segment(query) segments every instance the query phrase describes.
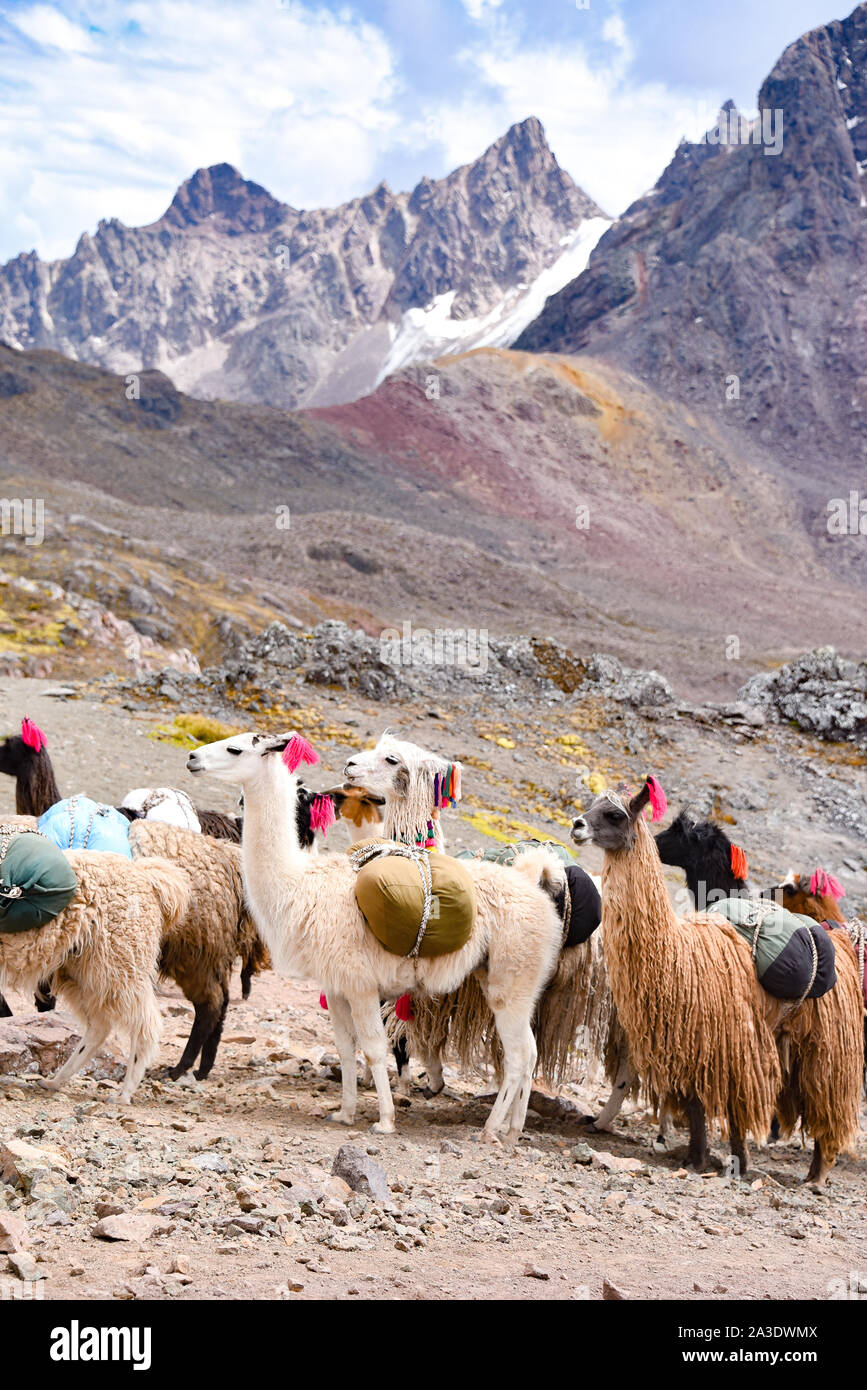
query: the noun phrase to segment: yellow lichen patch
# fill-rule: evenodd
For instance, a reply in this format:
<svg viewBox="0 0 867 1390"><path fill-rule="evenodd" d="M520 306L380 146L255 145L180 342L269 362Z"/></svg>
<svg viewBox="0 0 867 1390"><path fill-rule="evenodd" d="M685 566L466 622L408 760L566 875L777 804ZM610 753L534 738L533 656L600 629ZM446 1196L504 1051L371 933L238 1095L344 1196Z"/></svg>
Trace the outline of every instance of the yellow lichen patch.
<svg viewBox="0 0 867 1390"><path fill-rule="evenodd" d="M239 731L238 726L232 726L205 715L180 713L176 716L173 725L159 725L148 732L148 737L157 741L170 743L183 747L191 748L200 746L226 738Z"/></svg>
<svg viewBox="0 0 867 1390"><path fill-rule="evenodd" d="M505 736L501 736L494 739L496 745L504 749L510 750L515 748L517 746L515 741Z"/></svg>
<svg viewBox="0 0 867 1390"><path fill-rule="evenodd" d="M501 843L509 844L522 839L554 840L559 844L564 844L545 830L504 814L479 810L468 816L463 814L462 819L480 833Z"/></svg>
<svg viewBox="0 0 867 1390"><path fill-rule="evenodd" d="M493 771L493 766L490 761L473 756L466 756L461 760L463 766L469 766L477 770L488 772Z"/></svg>

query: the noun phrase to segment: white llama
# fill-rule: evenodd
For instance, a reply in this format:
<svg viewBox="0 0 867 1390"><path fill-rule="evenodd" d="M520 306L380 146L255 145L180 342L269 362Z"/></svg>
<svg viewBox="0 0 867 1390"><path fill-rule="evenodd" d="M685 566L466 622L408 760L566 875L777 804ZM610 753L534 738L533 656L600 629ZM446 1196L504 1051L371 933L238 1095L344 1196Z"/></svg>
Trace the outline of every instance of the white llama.
<svg viewBox="0 0 867 1390"><path fill-rule="evenodd" d="M319 981L326 992L342 1070L342 1104L334 1119L348 1125L355 1122L357 1095L356 1048L360 1044L373 1076L379 1107L378 1133L394 1132L394 1107L387 1070L387 1043L379 999L421 990L437 996L455 990L472 972L477 975L493 1013L504 1052L503 1082L485 1128L485 1138L515 1140L523 1129L537 1052L530 1024L537 997L553 969L562 932L556 911L546 894L522 874L481 862L467 864L474 880L477 910L471 937L461 949L443 956L410 959L387 952L366 925L355 898L355 873L346 855L308 856L299 845L294 814L299 782L293 772L299 760L315 761L317 755L296 735L267 736L249 732L205 746L189 754L188 767L243 787L245 808L242 847L245 888L254 919L271 952L275 968L286 975Z"/></svg>

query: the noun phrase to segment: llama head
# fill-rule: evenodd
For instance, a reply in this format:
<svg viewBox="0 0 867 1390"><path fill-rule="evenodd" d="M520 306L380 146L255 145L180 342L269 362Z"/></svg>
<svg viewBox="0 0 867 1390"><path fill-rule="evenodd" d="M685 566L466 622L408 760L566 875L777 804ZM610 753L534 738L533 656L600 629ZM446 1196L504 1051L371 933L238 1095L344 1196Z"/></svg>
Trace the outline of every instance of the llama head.
<svg viewBox="0 0 867 1390"><path fill-rule="evenodd" d="M188 771L194 774L205 773L218 779L243 787L249 786L269 774L274 764L285 762L293 775L298 764L299 752L301 761L318 761L317 755L304 740L294 733L267 735L254 732L247 732L208 744L190 753L186 765Z"/></svg>
<svg viewBox="0 0 867 1390"><path fill-rule="evenodd" d="M648 778L635 796L627 801L616 792L608 791L596 797L587 812L573 820L571 836L574 843L583 844L591 841L600 848L613 852L628 850L634 844L637 824L648 806L659 813L664 803L664 794L655 779Z"/></svg>
<svg viewBox="0 0 867 1390"><path fill-rule="evenodd" d="M762 892L761 896L772 900L790 912L810 917L816 921L836 920L841 922L844 918L838 904L838 896L843 896L841 886L835 878L823 870L817 870L811 877L796 873L790 869L785 879Z"/></svg>
<svg viewBox="0 0 867 1390"><path fill-rule="evenodd" d="M723 829L711 821L698 821L687 808L683 808L668 828L654 836L662 863L682 868L689 873L692 869L700 876L723 884L728 878L743 882L748 878L748 860L742 849L731 841Z"/></svg>
<svg viewBox="0 0 867 1390"><path fill-rule="evenodd" d="M386 806L385 827L387 834L412 839L423 833L437 809L460 797L460 765L449 761L413 743L398 739L387 730L373 749L354 755L345 764L344 777L349 787L364 788L368 795L383 797Z"/></svg>
<svg viewBox="0 0 867 1390"><path fill-rule="evenodd" d="M218 779L248 788L278 770L295 789L295 822L300 846L308 850L314 846L316 829L324 832L333 819L333 805L329 798L307 788L288 768L289 761L294 763L299 752L306 762L316 757L310 746L293 734L271 736L248 732L206 745L190 753L186 765L190 773L205 773ZM286 753L291 748L292 758L287 760Z"/></svg>
<svg viewBox="0 0 867 1390"><path fill-rule="evenodd" d="M39 762L43 745L36 747L19 734L7 736L0 745L0 772L15 777L28 771Z"/></svg>

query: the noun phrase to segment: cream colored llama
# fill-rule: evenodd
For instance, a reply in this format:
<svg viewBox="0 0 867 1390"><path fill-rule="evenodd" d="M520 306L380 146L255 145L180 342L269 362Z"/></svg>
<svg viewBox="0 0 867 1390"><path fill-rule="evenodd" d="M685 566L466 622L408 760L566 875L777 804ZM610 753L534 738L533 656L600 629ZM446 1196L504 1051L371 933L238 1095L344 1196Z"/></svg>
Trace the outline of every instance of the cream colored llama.
<svg viewBox="0 0 867 1390"><path fill-rule="evenodd" d="M128 1036L130 1050L120 1101L128 1104L158 1046L162 1024L154 990L162 938L186 914L190 890L189 879L178 866L158 858L145 858L132 863L118 855L93 851L65 851L79 881L74 897L60 914L40 928L0 936L0 984L31 992L40 980L51 979L53 990L85 1026L82 1040L54 1077L40 1082L48 1089L59 1090L93 1058L114 1028Z"/></svg>
<svg viewBox="0 0 867 1390"><path fill-rule="evenodd" d="M458 951L437 957L411 959L386 952L366 925L355 899L355 874L347 856L314 857L299 846L295 816L298 782L293 770L309 749L308 762L317 757L297 735L268 736L247 732L191 752L187 766L192 773L205 773L243 787L245 807L242 850L246 893L257 927L270 949L275 969L287 975L319 981L326 991L342 1068L342 1104L334 1119L343 1124L354 1124L357 1100L356 1046L359 1042L373 1076L379 1107L378 1133L394 1132L394 1107L386 1066L387 1043L379 999L421 990L434 994L448 993L475 971L496 1019L504 1054L503 1083L485 1127L485 1138L515 1140L523 1130L536 1053L530 1022L538 995L553 969L560 938L560 923L548 896L518 873L484 863L468 865L475 881L477 912L470 940Z"/></svg>

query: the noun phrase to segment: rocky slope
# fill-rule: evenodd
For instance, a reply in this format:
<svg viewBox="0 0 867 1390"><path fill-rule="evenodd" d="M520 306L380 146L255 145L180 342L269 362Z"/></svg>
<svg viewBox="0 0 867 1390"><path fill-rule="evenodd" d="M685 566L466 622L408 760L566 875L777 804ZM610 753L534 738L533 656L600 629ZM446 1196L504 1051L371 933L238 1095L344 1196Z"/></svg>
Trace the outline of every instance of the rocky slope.
<svg viewBox="0 0 867 1390"><path fill-rule="evenodd" d="M867 296L864 271L867 257L867 5L860 4L848 18L812 31L788 47L762 86L758 100L763 128L749 127L728 104L708 143L682 144L655 187L612 226L593 251L586 271L553 297L516 345L538 352L592 352L633 371L666 394L704 408L744 439L768 445L789 485L810 498L806 519L816 533L825 526L823 500L858 486L867 452ZM863 565L863 545L849 548L849 563Z"/></svg>
<svg viewBox="0 0 867 1390"><path fill-rule="evenodd" d="M411 193L393 193L385 183L339 208L301 211L288 206L226 164L199 170L179 189L166 213L154 225L130 229L115 219L101 222L94 236L85 232L69 260L44 263L33 252L20 255L0 270L0 337L15 347L46 348L126 374L159 367L180 387L196 395L286 406L351 399L372 388L396 345L398 363L423 354L429 336L409 322L438 300L438 331L460 338L511 340L542 305L530 292L537 277L564 262L555 288L568 279L578 249L580 264L606 224L599 209L558 165L538 120L530 118L512 128L477 160L439 180L423 179ZM400 341L405 322L410 340Z"/></svg>
<svg viewBox="0 0 867 1390"><path fill-rule="evenodd" d="M4 496L41 496L47 504L43 545L5 538L3 569L95 600L170 648L192 647L199 660L209 660L212 623L234 614L252 630L286 614L306 625L337 616L376 634L389 625L545 634L580 649L606 650L632 666L656 666L690 693L734 693L749 670L829 641L849 657L863 654L850 614L860 608L863 591L842 577L801 527L796 505L771 473L716 432L712 422L662 398L634 378L598 362L487 350L398 373L369 398L345 406L297 413L188 399L160 374L145 375L139 400L128 400L123 378L49 353L0 350L0 373L8 388L0 403L0 474ZM779 575L809 594L809 603L793 605ZM155 583L149 612L141 597Z"/></svg>

